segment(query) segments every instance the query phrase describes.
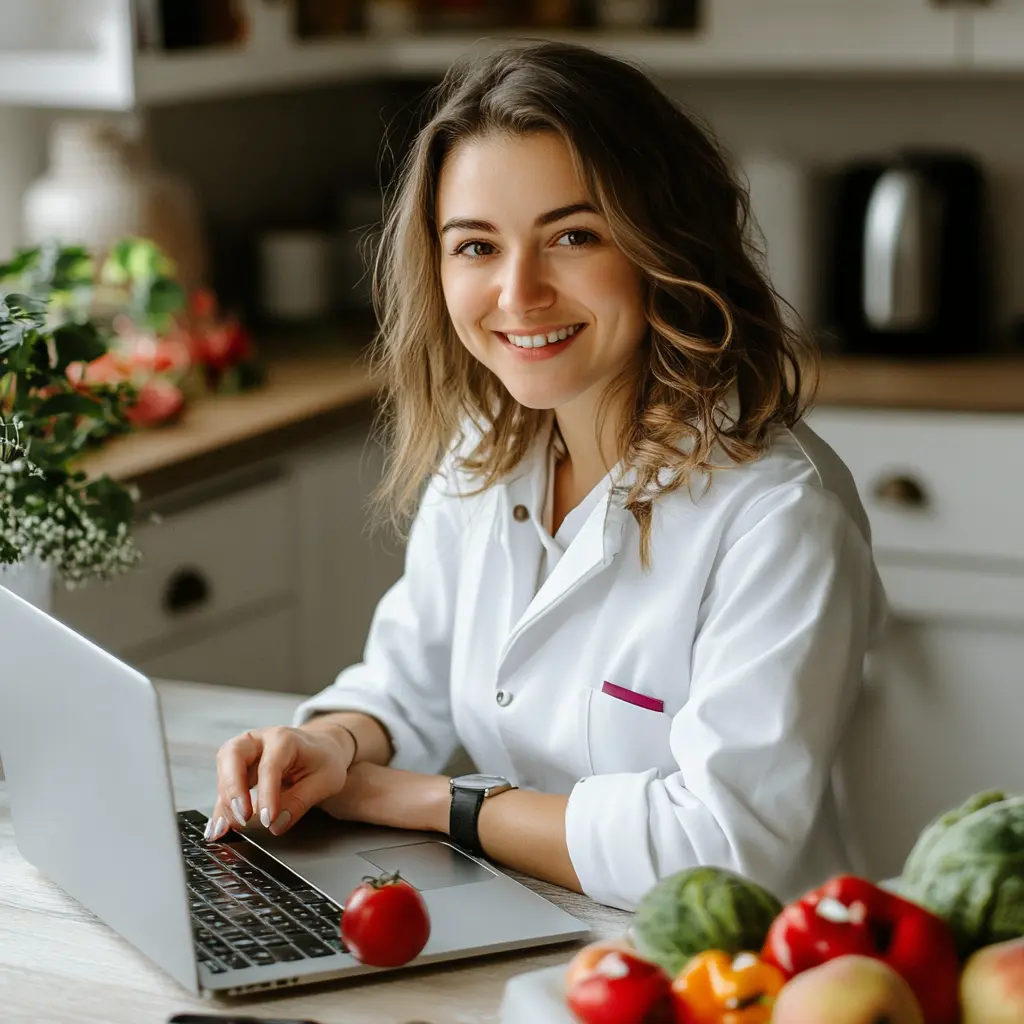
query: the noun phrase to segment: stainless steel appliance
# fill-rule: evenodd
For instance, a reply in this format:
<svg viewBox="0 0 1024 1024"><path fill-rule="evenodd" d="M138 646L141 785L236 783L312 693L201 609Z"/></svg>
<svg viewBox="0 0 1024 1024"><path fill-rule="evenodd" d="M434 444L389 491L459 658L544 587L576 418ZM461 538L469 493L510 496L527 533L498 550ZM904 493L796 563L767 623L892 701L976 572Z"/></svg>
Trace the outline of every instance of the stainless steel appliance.
<svg viewBox="0 0 1024 1024"><path fill-rule="evenodd" d="M990 345L992 326L992 278L985 174L977 160L959 152L908 151L891 160L862 161L847 167L836 178L831 212L822 325L843 352L898 356L964 355L985 350Z"/></svg>

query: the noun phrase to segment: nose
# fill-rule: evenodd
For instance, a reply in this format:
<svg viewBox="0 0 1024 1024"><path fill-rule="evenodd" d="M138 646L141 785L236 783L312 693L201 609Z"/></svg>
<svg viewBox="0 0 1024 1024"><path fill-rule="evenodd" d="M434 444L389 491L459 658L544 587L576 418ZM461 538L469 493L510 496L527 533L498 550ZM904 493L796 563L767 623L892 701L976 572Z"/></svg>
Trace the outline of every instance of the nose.
<svg viewBox="0 0 1024 1024"><path fill-rule="evenodd" d="M536 253L528 250L509 252L500 269L500 289L498 307L512 318L520 319L533 311L546 308L553 303L555 292L543 262Z"/></svg>

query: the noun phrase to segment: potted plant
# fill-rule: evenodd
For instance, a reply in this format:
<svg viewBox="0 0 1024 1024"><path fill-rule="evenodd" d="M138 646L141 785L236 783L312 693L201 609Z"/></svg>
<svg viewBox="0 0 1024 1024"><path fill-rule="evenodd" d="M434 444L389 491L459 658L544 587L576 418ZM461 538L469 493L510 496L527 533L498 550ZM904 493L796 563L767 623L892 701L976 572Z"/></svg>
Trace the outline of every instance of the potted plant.
<svg viewBox="0 0 1024 1024"><path fill-rule="evenodd" d="M72 588L93 579L108 580L137 564L140 556L130 533L137 497L133 490L105 476L90 480L80 466L81 458L108 438L129 430L138 392L128 379L87 380L86 369L109 354L118 316L160 330L185 301L168 259L150 242L130 238L116 244L100 264L84 249L53 244L22 250L0 270L0 582L45 605L53 576Z"/></svg>

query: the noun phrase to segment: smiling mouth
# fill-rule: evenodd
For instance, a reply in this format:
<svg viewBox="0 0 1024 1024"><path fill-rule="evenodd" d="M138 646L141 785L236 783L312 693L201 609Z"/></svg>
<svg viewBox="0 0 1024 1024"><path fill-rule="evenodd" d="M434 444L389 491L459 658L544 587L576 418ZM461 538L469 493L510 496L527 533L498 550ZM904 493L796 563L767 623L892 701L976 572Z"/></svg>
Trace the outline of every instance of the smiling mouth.
<svg viewBox="0 0 1024 1024"><path fill-rule="evenodd" d="M531 349L542 348L562 342L571 338L587 325L583 323L578 323L568 327L542 334L528 335L509 334L502 332L494 332L504 340L515 347L523 349Z"/></svg>

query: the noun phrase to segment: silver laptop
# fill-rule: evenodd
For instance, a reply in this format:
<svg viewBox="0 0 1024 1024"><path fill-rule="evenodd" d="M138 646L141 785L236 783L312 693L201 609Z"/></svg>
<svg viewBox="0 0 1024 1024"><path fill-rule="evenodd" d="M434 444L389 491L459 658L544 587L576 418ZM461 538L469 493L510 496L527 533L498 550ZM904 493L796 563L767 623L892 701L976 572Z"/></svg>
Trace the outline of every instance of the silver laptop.
<svg viewBox="0 0 1024 1024"><path fill-rule="evenodd" d="M18 849L33 865L193 993L233 995L377 971L358 962L341 944L339 922L343 901L364 876L396 871L422 891L431 918L431 937L416 965L581 938L589 933L582 923L494 868L430 834L342 824L315 808L284 836L275 837L257 824L213 844L202 841L207 816L191 809L176 814L158 694L148 678L0 586L0 744Z"/></svg>

